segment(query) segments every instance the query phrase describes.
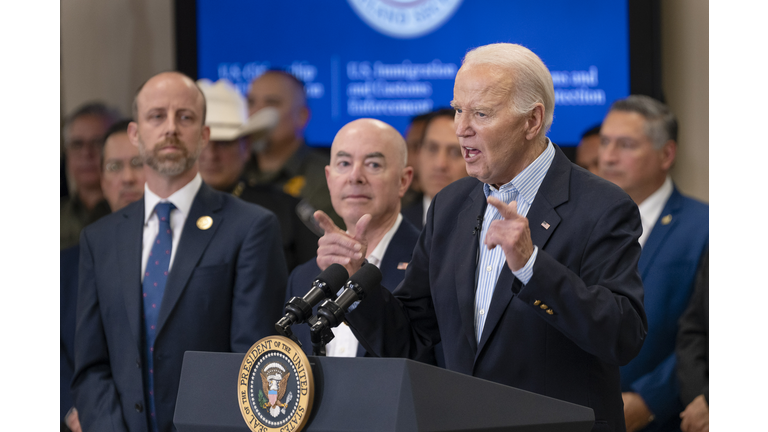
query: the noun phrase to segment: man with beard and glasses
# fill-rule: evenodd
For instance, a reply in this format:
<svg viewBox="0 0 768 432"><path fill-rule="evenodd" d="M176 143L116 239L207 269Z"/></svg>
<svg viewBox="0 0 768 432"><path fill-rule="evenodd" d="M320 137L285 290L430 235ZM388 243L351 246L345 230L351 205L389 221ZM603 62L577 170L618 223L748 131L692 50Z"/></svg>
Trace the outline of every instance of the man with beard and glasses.
<svg viewBox="0 0 768 432"><path fill-rule="evenodd" d="M270 211L207 187L199 176L197 158L208 143L210 131L205 124L205 97L192 80L179 72L164 72L149 79L139 90L134 100L134 121L128 127L128 136L143 158L146 183L143 198L85 228L81 236L80 274L75 341L75 368L72 391L83 430L144 431L171 431L184 351L244 352L258 339L274 333L274 323L279 320L287 275L277 219Z"/></svg>

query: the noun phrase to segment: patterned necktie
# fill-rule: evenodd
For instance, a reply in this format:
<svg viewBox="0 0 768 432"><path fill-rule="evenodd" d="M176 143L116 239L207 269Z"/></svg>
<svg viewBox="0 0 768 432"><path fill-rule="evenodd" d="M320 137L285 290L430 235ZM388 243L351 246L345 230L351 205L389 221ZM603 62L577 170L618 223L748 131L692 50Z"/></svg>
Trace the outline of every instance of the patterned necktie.
<svg viewBox="0 0 768 432"><path fill-rule="evenodd" d="M151 430L157 431L157 425L155 415L153 365L153 358L154 344L157 333L156 325L168 275L172 245L172 233L170 223L170 211L176 207L171 202L161 202L156 205L155 210L159 223L159 230L150 252L146 266L142 287L145 333L145 366L146 388L148 392L148 409L150 416Z"/></svg>

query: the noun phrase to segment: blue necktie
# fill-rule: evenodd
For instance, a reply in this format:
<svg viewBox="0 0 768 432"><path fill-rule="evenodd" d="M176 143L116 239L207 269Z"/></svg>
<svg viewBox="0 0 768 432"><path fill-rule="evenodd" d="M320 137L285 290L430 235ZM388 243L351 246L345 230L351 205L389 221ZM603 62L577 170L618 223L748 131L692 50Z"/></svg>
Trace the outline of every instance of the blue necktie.
<svg viewBox="0 0 768 432"><path fill-rule="evenodd" d="M158 431L155 415L155 410L153 358L154 343L157 335L157 321L168 275L172 245L172 233L170 223L170 211L176 207L171 202L161 202L156 205L155 209L159 222L159 229L158 234L152 246L146 265L142 288L145 331L145 367L146 387L148 394L148 408L150 419L151 431Z"/></svg>

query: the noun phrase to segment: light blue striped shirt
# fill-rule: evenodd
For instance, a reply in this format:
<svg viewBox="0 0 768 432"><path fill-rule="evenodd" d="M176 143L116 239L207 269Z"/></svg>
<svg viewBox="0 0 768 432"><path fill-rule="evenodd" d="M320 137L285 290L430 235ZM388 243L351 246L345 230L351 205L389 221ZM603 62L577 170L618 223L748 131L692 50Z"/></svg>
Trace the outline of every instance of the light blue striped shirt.
<svg viewBox="0 0 768 432"><path fill-rule="evenodd" d="M475 321L476 339L480 340L497 280L503 268L507 264L505 255L500 245L490 250L484 244L486 234L492 221L503 218L495 207L491 205L487 205L483 218L482 230L479 239L479 259L476 271L475 310ZM553 144L548 140L547 148L538 158L509 182L498 189L488 184L484 184L484 193L486 197L492 196L508 204L513 201L517 201L517 212L522 216L526 217L541 184L552 162L555 152ZM535 244L533 253L524 267L513 273L524 285L528 283L533 273L533 267L539 249Z"/></svg>

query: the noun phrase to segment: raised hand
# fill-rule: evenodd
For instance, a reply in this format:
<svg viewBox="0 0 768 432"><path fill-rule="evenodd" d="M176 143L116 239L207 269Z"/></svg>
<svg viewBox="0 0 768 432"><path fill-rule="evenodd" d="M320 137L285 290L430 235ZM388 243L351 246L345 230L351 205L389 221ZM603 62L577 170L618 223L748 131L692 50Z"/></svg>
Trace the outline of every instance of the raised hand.
<svg viewBox="0 0 768 432"><path fill-rule="evenodd" d="M358 220L355 226L354 236L342 230L333 223L329 216L322 211L318 210L314 214L315 219L324 231L324 235L318 241L317 261L318 267L322 270L335 263L343 265L352 276L363 264L367 251L367 244L366 233L368 225L371 219L371 215L365 214Z"/></svg>
<svg viewBox="0 0 768 432"><path fill-rule="evenodd" d="M508 265L512 271L516 271L523 267L530 258L534 250L527 218L522 216L517 213L517 202L513 201L508 205L494 197L488 197L488 204L493 205L499 212L503 218L502 220L494 220L490 225L485 237L484 242L488 249L492 249L497 246L501 246L505 254Z"/></svg>

